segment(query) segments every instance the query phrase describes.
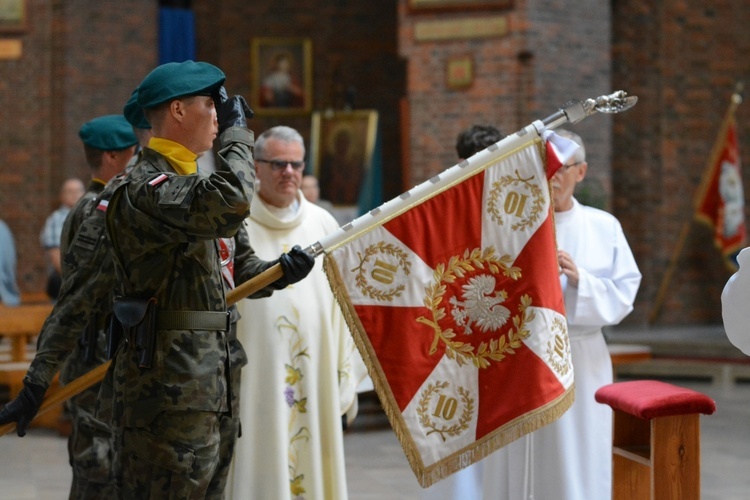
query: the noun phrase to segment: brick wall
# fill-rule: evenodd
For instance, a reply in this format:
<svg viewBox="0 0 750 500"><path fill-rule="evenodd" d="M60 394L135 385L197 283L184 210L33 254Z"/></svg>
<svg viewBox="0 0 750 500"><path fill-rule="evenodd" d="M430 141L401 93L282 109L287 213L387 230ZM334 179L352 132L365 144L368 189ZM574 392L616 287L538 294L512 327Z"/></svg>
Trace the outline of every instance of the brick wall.
<svg viewBox="0 0 750 500"><path fill-rule="evenodd" d="M198 57L222 68L227 75L227 92L250 96L252 89L251 44L254 37L302 37L311 39L313 50L313 110L343 109L345 89L356 88L355 109L374 109L378 111L382 145L385 199L398 195L402 190L400 175L399 99L404 95L404 67L397 54L396 19L396 0L381 0L370 2L351 2L343 0L279 0L272 2L249 2L241 0L226 0L218 4L208 0L195 0L194 5L197 21ZM310 143L311 115L256 116L250 125L257 135L271 126L283 124L296 128L302 135L309 150Z"/></svg>
<svg viewBox="0 0 750 500"><path fill-rule="evenodd" d="M458 132L474 123L495 124L507 135L534 121L552 114L569 99L584 99L611 92L609 67L610 49L610 17L608 4L593 0L577 3L575 9L551 0L519 0L509 9L458 13L454 11L430 12L409 9L406 0L401 0L399 16L399 34L400 52L408 61L408 99L410 107L410 180L416 184L456 163L455 142ZM596 187L596 194L604 206L609 203L610 181L611 118L599 116L571 127L583 136L589 150L590 174L587 182ZM414 39L415 27L421 23L436 21L483 20L489 16L505 16L509 30L505 36L484 39L421 41ZM468 53L474 60L475 76L473 84L468 89L452 90L445 83L445 66L450 58Z"/></svg>
<svg viewBox="0 0 750 500"><path fill-rule="evenodd" d="M620 116L593 116L573 127L586 140L590 165L585 194L593 202L610 210L621 220L645 278L629 323L646 323L683 227L689 227L659 319L664 324L720 322L719 294L729 275L711 244L709 229L691 223L694 196L736 80L747 77L750 11L739 2L700 2L696 0L667 0L663 2L604 2L586 0L572 4L555 0L513 0L511 9L496 11L414 12L404 0L365 1L319 0L259 2L195 0L198 58L217 64L227 73L229 92L249 95L251 88L250 45L253 37L310 37L314 53L314 108L340 107L344 88L357 88L355 107L377 109L380 114L385 174L385 195L387 200L456 162L454 144L458 131L475 122L496 124L508 133L554 112L569 98L583 99L621 89L639 97L638 106ZM59 183L68 176L87 176L77 131L81 123L99 114L118 113L132 89L156 63L157 1L28 0L28 30L18 35L0 35L21 40L24 52L20 60L0 60L0 215L15 233L20 258L19 278L23 291L39 291L44 285L44 262L37 236L46 215L55 208ZM507 17L509 33L499 38L415 42L415 24L424 20L477 19L496 14ZM449 58L468 53L475 59L474 85L464 90L447 89L444 69ZM256 132L281 122L298 128L309 142L310 116L270 117L253 119ZM742 155L750 151L750 109L746 103L737 110ZM408 125L402 150L401 125ZM408 113L401 114L401 102L408 104Z"/></svg>
<svg viewBox="0 0 750 500"><path fill-rule="evenodd" d="M721 323L720 293L729 275L712 243L710 229L692 222L694 198L736 81L747 77L750 64L746 56L750 47L750 34L746 27L750 21L750 11L740 3L684 1L663 2L613 2L614 35L613 54L613 80L640 98L638 105L615 124L613 165L615 190L614 211L622 221L644 275L633 320L646 322L656 310L657 296L674 255L678 255L657 320L664 324ZM740 153L745 159L744 176L748 176L748 153L750 149L750 110L745 103L736 112L740 142Z"/></svg>
<svg viewBox="0 0 750 500"><path fill-rule="evenodd" d="M27 31L2 37L22 41L23 53L19 60L0 60L0 108L2 112L0 126L0 217L8 223L14 234L19 258L18 277L22 292L43 291L46 273L43 252L39 244L39 232L47 215L58 206L58 193L61 182L68 177L78 177L87 180L89 176L77 131L84 122L101 114L120 113L132 90L156 62L156 2L149 0L125 2L102 0L95 2L80 0L28 0L27 5Z"/></svg>

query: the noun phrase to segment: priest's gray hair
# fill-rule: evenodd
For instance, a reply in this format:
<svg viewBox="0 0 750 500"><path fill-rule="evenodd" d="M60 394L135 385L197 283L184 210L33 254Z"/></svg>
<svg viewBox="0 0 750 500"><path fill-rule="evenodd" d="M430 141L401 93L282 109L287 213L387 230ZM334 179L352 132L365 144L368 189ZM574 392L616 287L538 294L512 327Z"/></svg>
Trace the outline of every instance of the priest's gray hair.
<svg viewBox="0 0 750 500"><path fill-rule="evenodd" d="M284 142L295 142L301 144L303 156L305 152L304 140L297 130L287 126L275 126L263 132L255 141L254 156L257 158L264 158L266 140L275 139Z"/></svg>
<svg viewBox="0 0 750 500"><path fill-rule="evenodd" d="M582 138L577 134L566 129L561 129L559 128L554 130L555 133L560 136L566 138L575 142L580 146L578 150L574 153L571 159L575 162L586 162L586 152L584 144Z"/></svg>

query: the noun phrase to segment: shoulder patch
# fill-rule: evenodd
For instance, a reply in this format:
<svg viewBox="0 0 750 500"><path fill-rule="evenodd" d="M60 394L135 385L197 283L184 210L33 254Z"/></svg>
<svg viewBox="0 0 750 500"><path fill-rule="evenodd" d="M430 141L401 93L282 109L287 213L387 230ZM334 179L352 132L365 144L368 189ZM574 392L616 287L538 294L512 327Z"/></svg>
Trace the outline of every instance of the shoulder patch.
<svg viewBox="0 0 750 500"><path fill-rule="evenodd" d="M198 175L179 175L170 177L167 189L160 195L158 205L168 207L186 207L192 202L193 194L193 188L199 179Z"/></svg>

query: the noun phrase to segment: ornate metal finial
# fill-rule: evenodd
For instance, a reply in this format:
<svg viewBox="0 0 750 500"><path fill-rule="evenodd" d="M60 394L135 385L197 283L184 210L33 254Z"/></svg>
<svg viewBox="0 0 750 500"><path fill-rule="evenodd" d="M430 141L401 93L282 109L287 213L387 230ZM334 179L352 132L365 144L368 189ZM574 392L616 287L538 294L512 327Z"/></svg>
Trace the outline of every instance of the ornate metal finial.
<svg viewBox="0 0 750 500"><path fill-rule="evenodd" d="M636 96L628 97L626 92L620 90L608 95L598 97L594 100L592 99L588 99L584 102L584 106L587 116L591 114L595 111L608 114L621 112L631 108L635 105L638 99Z"/></svg>
<svg viewBox="0 0 750 500"><path fill-rule="evenodd" d="M566 122L571 123L576 123L597 112L606 113L619 113L628 109L634 106L638 99L636 96L627 96L627 93L623 91L617 91L609 95L601 96L595 99L587 99L586 101L572 100L565 103L561 109L555 114L543 120L543 124L549 128L554 128Z"/></svg>

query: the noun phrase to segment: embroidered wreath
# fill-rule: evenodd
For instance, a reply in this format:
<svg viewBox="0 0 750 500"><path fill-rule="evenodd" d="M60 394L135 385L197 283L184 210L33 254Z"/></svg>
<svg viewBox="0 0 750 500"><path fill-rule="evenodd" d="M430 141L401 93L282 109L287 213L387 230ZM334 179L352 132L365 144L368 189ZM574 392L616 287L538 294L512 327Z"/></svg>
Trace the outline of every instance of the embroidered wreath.
<svg viewBox="0 0 750 500"><path fill-rule="evenodd" d="M521 347L522 341L531 335L526 325L535 318L535 311L527 309L533 304L528 294L520 297L519 314L512 318L513 325L508 332L487 342L481 342L476 349L472 344L454 340L456 333L450 328L443 330L438 323L446 317L445 308L439 307L446 292L446 283L453 283L457 278L463 278L467 272L472 272L478 269L486 269L495 275L502 271L503 275L514 280L521 278L521 269L511 265L511 258L507 255L496 257L494 247L488 247L483 250L478 248L471 251L467 249L461 259L455 256L451 258L447 266L439 264L433 272L433 283L426 288L424 304L432 313L432 320L421 316L415 321L433 327L434 337L429 353L434 354L440 341L445 344L447 357L454 360L461 366L470 362L480 369L489 367L491 361L502 361L509 355L515 354L515 349Z"/></svg>
<svg viewBox="0 0 750 500"><path fill-rule="evenodd" d="M428 435L438 433L444 442L447 436L455 436L466 430L474 412L474 399L470 397L469 391L459 385L458 392L464 405L464 409L458 422L451 426L443 426L438 429L438 424L431 419L429 415L429 404L433 395L438 393L449 386L449 382L437 382L434 384L429 384L420 399L416 410L419 417L420 423L424 428L432 429L425 434Z"/></svg>
<svg viewBox="0 0 750 500"><path fill-rule="evenodd" d="M380 301L392 301L394 297L399 297L406 287L402 284L392 288L386 292L380 290L368 283L364 267L364 265L372 256L380 253L384 253L397 258L400 266L403 270L405 275L409 276L411 263L408 260L408 256L404 251L392 244L382 242L368 246L364 253L357 253L360 260L359 265L351 270L351 272L357 272L355 279L355 284L363 294L373 299Z"/></svg>
<svg viewBox="0 0 750 500"><path fill-rule="evenodd" d="M519 172L515 170L515 177L509 176L503 176L497 181L493 183L488 202L488 210L493 221L500 225L504 224L499 206L501 189L517 184L525 185L529 190L533 198L532 207L530 214L519 222L511 226L511 230L521 230L529 227L537 221L542 213L544 202L542 191L539 186L535 183L530 182L535 176L524 179L520 176Z"/></svg>
<svg viewBox="0 0 750 500"><path fill-rule="evenodd" d="M558 338L557 335L547 343L547 359L549 363L556 372L561 375L567 374L571 368L571 364L569 360L569 353L570 349L568 336L566 334L561 349L565 350L565 356L558 354L556 356L554 342ZM552 330L562 333L567 333L566 327L562 320L558 318L553 320ZM562 361L556 360L562 356Z"/></svg>

